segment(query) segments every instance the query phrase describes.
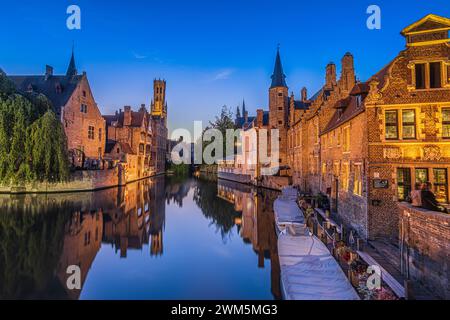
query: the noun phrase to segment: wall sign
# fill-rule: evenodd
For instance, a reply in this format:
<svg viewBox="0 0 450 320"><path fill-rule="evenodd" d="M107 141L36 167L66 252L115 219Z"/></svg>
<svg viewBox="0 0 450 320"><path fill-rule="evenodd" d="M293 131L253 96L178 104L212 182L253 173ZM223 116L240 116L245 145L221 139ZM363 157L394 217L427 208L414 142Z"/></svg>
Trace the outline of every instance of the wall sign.
<svg viewBox="0 0 450 320"><path fill-rule="evenodd" d="M375 179L373 180L374 188L377 189L387 189L389 186L389 181L386 179Z"/></svg>

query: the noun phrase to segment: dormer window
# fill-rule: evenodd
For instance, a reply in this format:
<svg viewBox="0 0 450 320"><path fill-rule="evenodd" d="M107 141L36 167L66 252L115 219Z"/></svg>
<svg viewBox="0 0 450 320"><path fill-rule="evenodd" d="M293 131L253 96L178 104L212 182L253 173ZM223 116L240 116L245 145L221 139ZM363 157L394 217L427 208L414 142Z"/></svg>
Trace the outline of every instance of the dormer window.
<svg viewBox="0 0 450 320"><path fill-rule="evenodd" d="M443 69L444 61L439 61L423 62L413 62L408 66L411 70L412 74L412 84L407 87L411 90L440 89L439 88L446 87L445 78L446 80L446 71L444 67Z"/></svg>
<svg viewBox="0 0 450 320"><path fill-rule="evenodd" d="M359 109L362 105L362 97L361 95L357 95L356 98L357 109L358 107Z"/></svg>
<svg viewBox="0 0 450 320"><path fill-rule="evenodd" d="M442 87L441 74L441 62L433 62L429 64L430 76L430 88L440 88Z"/></svg>
<svg viewBox="0 0 450 320"><path fill-rule="evenodd" d="M62 88L60 84L58 82L55 86L55 90L57 94L63 93L62 92Z"/></svg>
<svg viewBox="0 0 450 320"><path fill-rule="evenodd" d="M415 88L418 89L424 89L426 88L425 79L425 66L427 65L423 64L425 63L415 64Z"/></svg>

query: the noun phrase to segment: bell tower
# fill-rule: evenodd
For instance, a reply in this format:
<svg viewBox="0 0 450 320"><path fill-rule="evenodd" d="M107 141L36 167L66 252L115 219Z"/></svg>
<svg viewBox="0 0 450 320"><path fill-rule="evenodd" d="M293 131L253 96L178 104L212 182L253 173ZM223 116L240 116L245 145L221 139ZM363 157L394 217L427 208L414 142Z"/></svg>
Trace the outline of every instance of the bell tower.
<svg viewBox="0 0 450 320"><path fill-rule="evenodd" d="M151 106L151 115L154 116L158 116L164 118L165 118L167 113L166 94L166 81L160 79L156 80L155 78L154 83L154 95L153 100Z"/></svg>
<svg viewBox="0 0 450 320"><path fill-rule="evenodd" d="M269 90L269 119L270 129L279 129L279 154L280 166L286 165L287 161L287 135L289 108L289 100L288 87L286 83L286 77L283 71L283 69L279 49L278 47L275 63L271 86Z"/></svg>

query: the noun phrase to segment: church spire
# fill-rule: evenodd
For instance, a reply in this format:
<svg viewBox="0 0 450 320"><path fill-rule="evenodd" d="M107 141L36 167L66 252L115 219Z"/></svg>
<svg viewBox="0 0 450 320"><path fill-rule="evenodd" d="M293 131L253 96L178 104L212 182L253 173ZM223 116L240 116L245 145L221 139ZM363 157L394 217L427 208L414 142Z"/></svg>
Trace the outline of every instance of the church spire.
<svg viewBox="0 0 450 320"><path fill-rule="evenodd" d="M246 111L245 100L246 99L243 99L242 110L242 116L245 116Z"/></svg>
<svg viewBox="0 0 450 320"><path fill-rule="evenodd" d="M283 71L283 69L280 56L279 48L278 46L274 70L272 77L271 76L272 80L271 88L280 87L287 87L287 85L285 79L286 77Z"/></svg>
<svg viewBox="0 0 450 320"><path fill-rule="evenodd" d="M66 76L70 76L72 77L77 75L78 73L76 68L74 52L74 48L72 46L72 53L71 58L67 71Z"/></svg>

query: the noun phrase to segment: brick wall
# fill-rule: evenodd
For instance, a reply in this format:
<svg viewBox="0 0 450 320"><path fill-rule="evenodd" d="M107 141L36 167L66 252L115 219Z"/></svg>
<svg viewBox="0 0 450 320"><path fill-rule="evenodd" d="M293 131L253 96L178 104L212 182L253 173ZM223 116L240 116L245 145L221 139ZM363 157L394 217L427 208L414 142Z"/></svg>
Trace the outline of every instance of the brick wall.
<svg viewBox="0 0 450 320"><path fill-rule="evenodd" d="M97 159L103 156L106 140L105 128L106 124L99 110L92 93L86 75L82 80L63 109L62 120L67 137L69 150L78 149L83 149L87 158ZM93 139L88 137L89 127L94 127L94 132ZM87 112L81 112L81 104L87 105Z"/></svg>
<svg viewBox="0 0 450 320"><path fill-rule="evenodd" d="M399 236L404 249L403 259L405 268L404 267L405 274L408 264L410 277L414 281L418 281L422 285L428 288L437 296L443 299L450 299L450 215L414 208L408 204L401 203L398 207L400 218Z"/></svg>
<svg viewBox="0 0 450 320"><path fill-rule="evenodd" d="M0 193L49 193L83 191L91 191L120 185L121 181L125 181L124 171L117 168L105 170L85 171L77 171L71 174L71 177L69 181L62 183L38 183L40 182L18 186L0 186Z"/></svg>

